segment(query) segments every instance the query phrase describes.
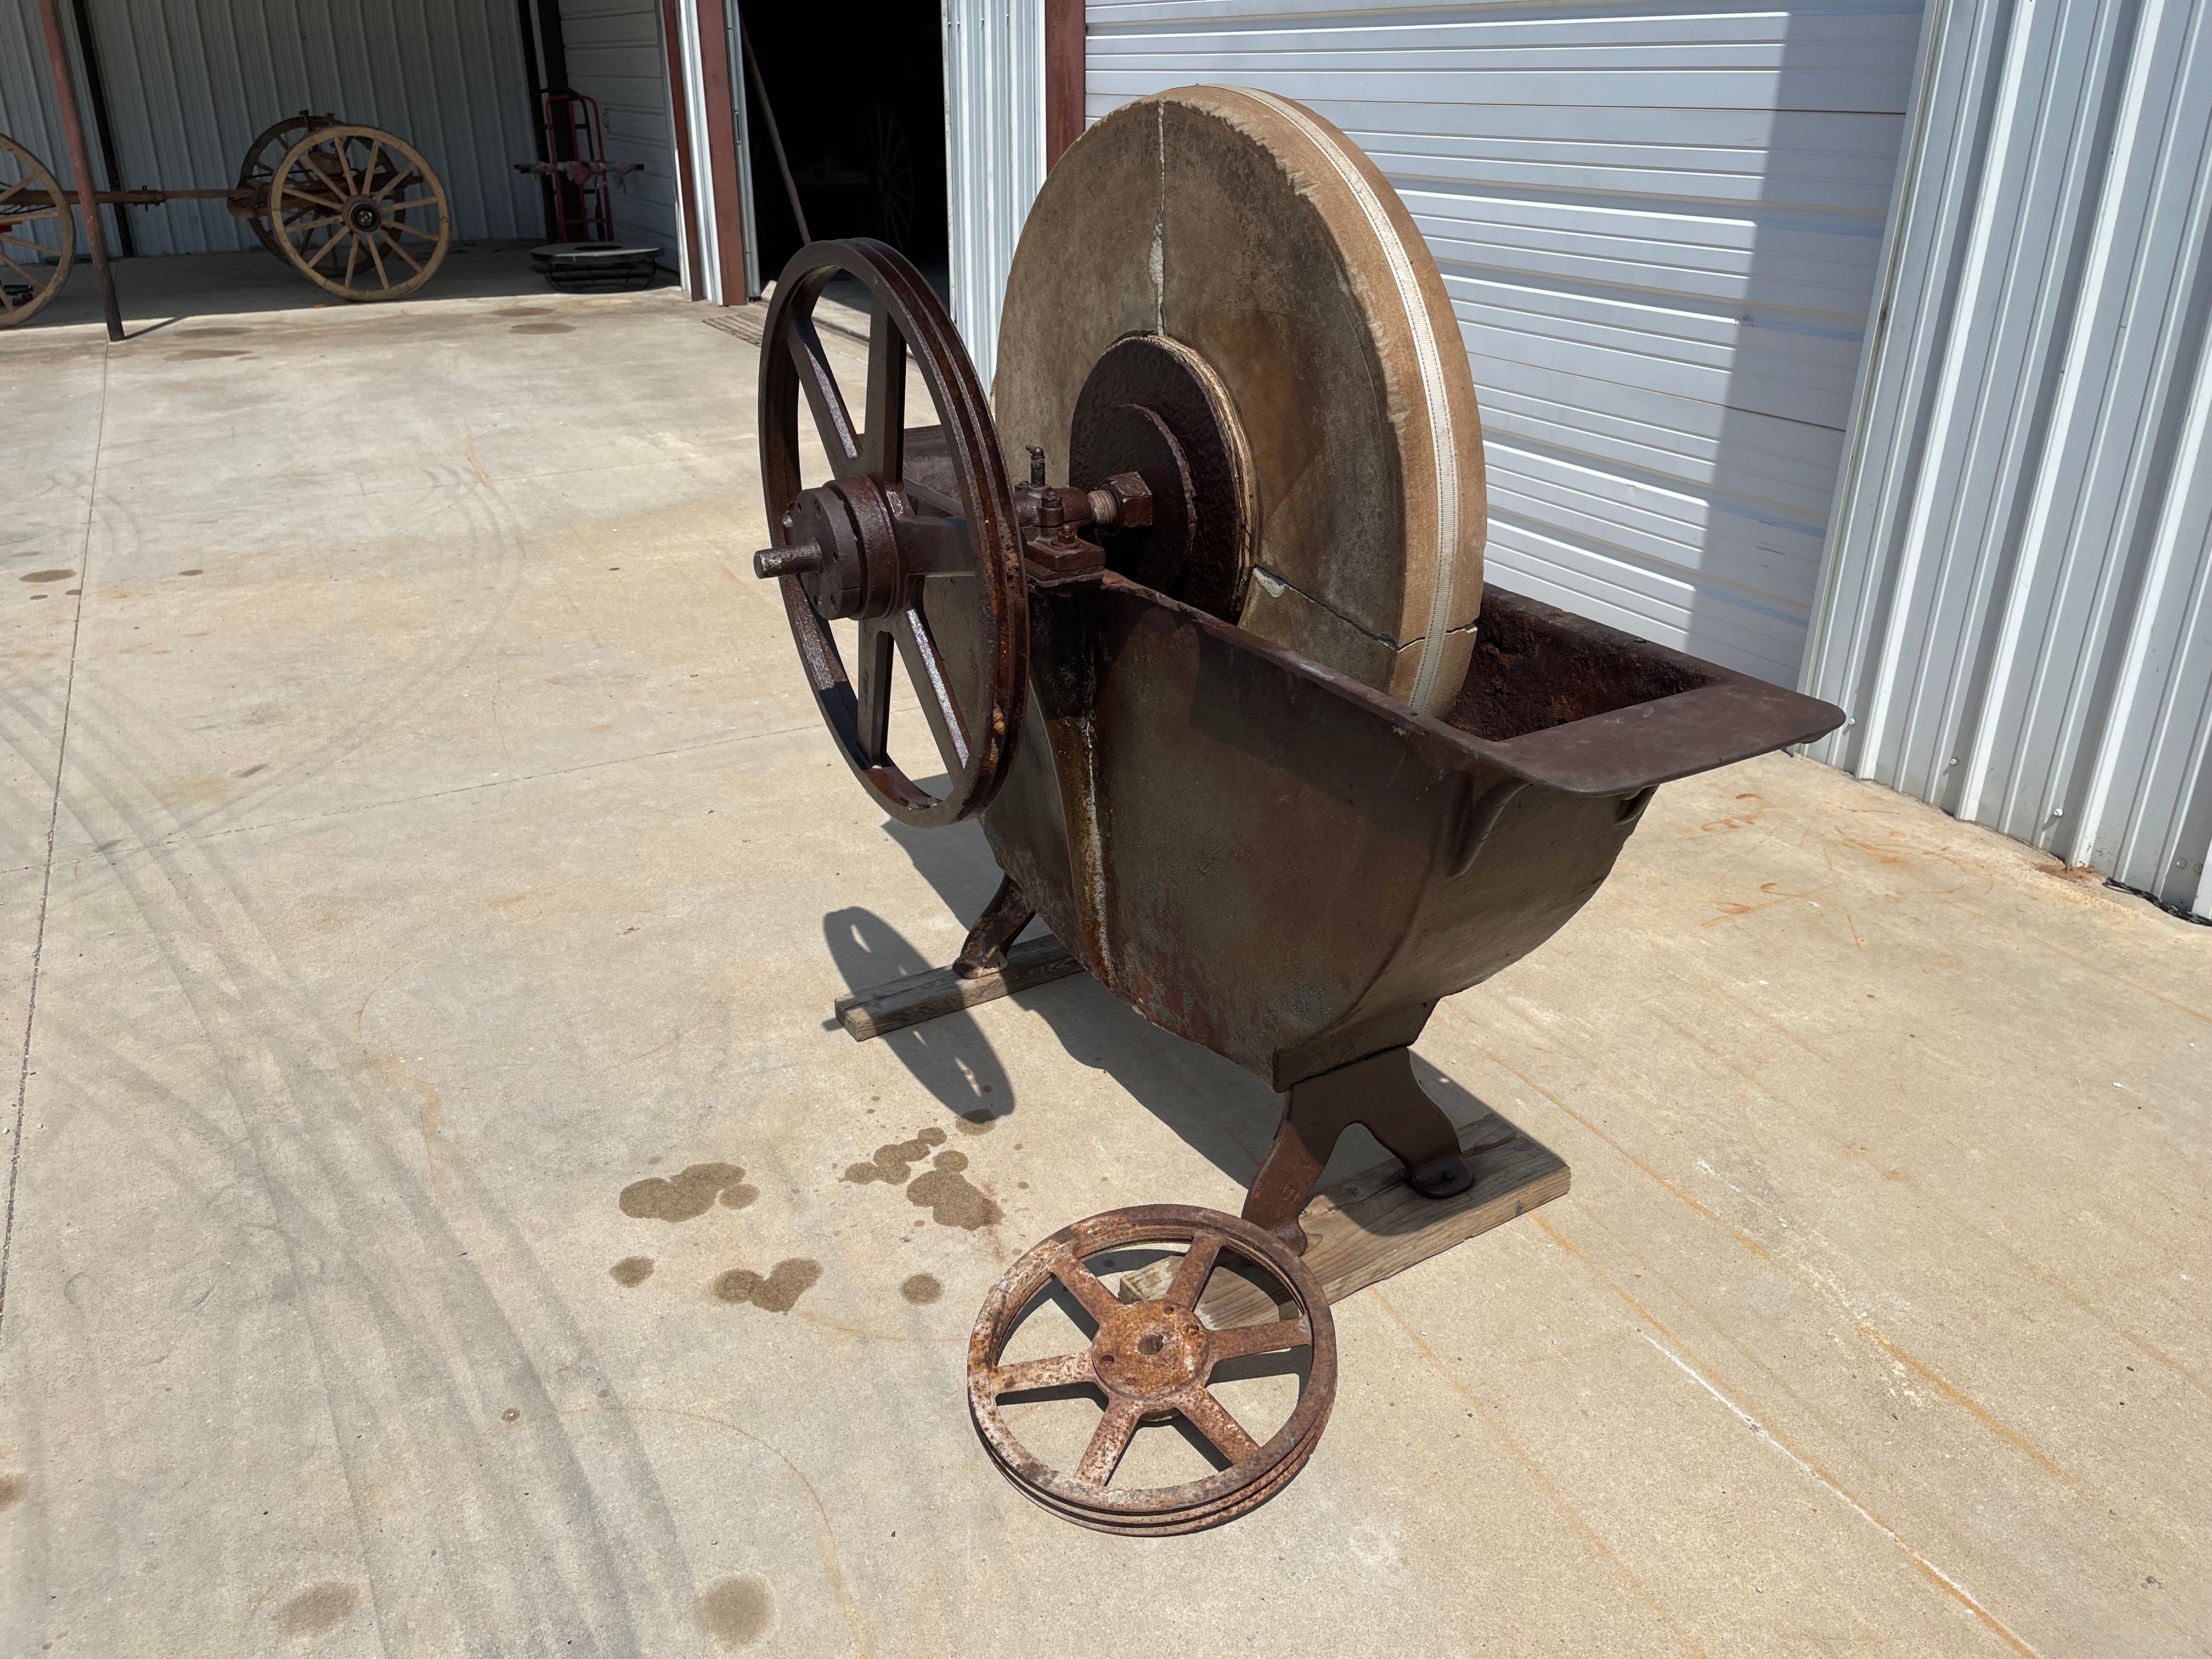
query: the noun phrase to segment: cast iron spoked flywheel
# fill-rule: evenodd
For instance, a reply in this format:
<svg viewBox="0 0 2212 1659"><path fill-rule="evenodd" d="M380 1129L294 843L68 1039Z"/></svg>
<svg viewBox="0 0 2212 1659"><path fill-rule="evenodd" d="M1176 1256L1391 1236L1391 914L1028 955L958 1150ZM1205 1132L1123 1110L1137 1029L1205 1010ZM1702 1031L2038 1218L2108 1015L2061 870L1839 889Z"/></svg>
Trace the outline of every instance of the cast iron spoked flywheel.
<svg viewBox="0 0 2212 1659"><path fill-rule="evenodd" d="M812 243L794 255L778 280L761 345L759 424L762 472L773 545L755 557L757 575L780 580L792 629L816 702L848 766L887 813L913 828L946 824L982 811L1001 785L1018 735L1028 672L1028 617L1013 502L983 388L950 319L915 265L883 242L860 239ZM873 313L860 424L813 321L816 304L830 283L848 273L868 287ZM940 795L923 787L890 755L894 653L903 665L950 787ZM804 489L799 406L802 395L831 477ZM908 428L906 410L909 362L919 373L937 411L936 427ZM847 619L858 624L855 673L849 677L830 623Z"/></svg>
<svg viewBox="0 0 2212 1659"><path fill-rule="evenodd" d="M968 1369L971 1414L987 1449L1014 1485L1042 1506L1090 1528L1133 1535L1168 1535L1216 1526L1256 1508L1287 1484L1312 1454L1334 1403L1337 1381L1333 1321L1319 1283L1301 1260L1262 1228L1196 1206L1158 1205L1111 1211L1064 1227L1024 1254L988 1293L970 1339ZM1208 1387L1225 1360L1310 1348L1310 1364L1296 1407L1265 1444L1257 1443ZM1097 1389L1106 1407L1073 1471L1055 1469L1018 1440L1001 1408L1009 1396L1070 1389ZM1213 1447L1226 1466L1209 1477L1167 1486L1115 1486L1115 1474L1139 1425L1180 1418ZM1251 1326L1211 1329L1198 1316L1199 1299L1224 1254L1261 1267L1291 1293L1293 1317ZM1002 1357L1027 1310L1056 1280L1097 1324L1087 1351L1008 1363ZM1152 1300L1123 1304L1086 1263L1104 1255L1172 1242L1188 1245L1164 1294Z"/></svg>

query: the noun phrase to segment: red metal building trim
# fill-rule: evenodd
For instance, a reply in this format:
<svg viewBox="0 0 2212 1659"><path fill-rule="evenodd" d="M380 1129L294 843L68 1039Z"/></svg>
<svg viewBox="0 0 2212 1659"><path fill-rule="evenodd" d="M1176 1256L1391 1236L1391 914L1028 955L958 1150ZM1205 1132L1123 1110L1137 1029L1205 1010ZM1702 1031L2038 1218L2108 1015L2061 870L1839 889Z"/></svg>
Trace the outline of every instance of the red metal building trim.
<svg viewBox="0 0 2212 1659"><path fill-rule="evenodd" d="M722 305L746 304L741 183L738 176L733 90L730 76L732 22L727 0L697 0L698 38L705 105L705 124Z"/></svg>
<svg viewBox="0 0 2212 1659"><path fill-rule="evenodd" d="M1044 0L1044 49L1046 158L1048 170L1084 129L1085 85L1085 0Z"/></svg>
<svg viewBox="0 0 2212 1659"><path fill-rule="evenodd" d="M695 199L695 168L682 57L684 34L678 0L663 0L662 9L668 76L668 86L678 168L678 197L682 230L685 239L690 298L696 301L704 297L703 272L699 224Z"/></svg>

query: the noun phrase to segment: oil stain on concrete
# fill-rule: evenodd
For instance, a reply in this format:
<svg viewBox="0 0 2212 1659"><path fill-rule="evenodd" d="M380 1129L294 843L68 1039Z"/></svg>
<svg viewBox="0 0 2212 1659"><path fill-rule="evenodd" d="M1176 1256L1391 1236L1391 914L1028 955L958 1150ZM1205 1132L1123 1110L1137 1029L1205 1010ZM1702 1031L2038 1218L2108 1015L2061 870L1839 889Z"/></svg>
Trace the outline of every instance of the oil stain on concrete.
<svg viewBox="0 0 2212 1659"><path fill-rule="evenodd" d="M72 569L47 569L27 573L18 577L18 580L24 583L40 584L70 579L76 574Z"/></svg>
<svg viewBox="0 0 2212 1659"><path fill-rule="evenodd" d="M792 1258L778 1262L765 1278L751 1269L732 1269L716 1277L710 1288L716 1299L730 1304L748 1304L768 1312L788 1313L800 1297L818 1281L823 1272L818 1262L808 1258Z"/></svg>
<svg viewBox="0 0 2212 1659"><path fill-rule="evenodd" d="M947 1150L936 1155L929 1172L915 1178L907 1188L910 1202L931 1208L932 1218L939 1224L970 1231L995 1224L1004 1218L1002 1210L984 1193L967 1181L964 1172L969 1164L964 1153Z"/></svg>
<svg viewBox="0 0 2212 1659"><path fill-rule="evenodd" d="M842 1179L855 1185L879 1182L893 1186L904 1186L911 1173L910 1166L929 1157L932 1149L944 1146L946 1137L943 1129L932 1126L921 1128L914 1138L902 1143L890 1143L877 1148L870 1161L849 1165Z"/></svg>
<svg viewBox="0 0 2212 1659"><path fill-rule="evenodd" d="M28 1484L27 1476L20 1473L0 1474L0 1513L11 1509L22 1498L27 1490Z"/></svg>
<svg viewBox="0 0 2212 1659"><path fill-rule="evenodd" d="M725 1208L741 1209L758 1198L758 1188L744 1184L744 1170L740 1166L720 1162L690 1165L672 1177L648 1177L623 1188L618 1205L626 1216L679 1223L703 1214L719 1200Z"/></svg>
<svg viewBox="0 0 2212 1659"><path fill-rule="evenodd" d="M943 1284L931 1273L921 1273L908 1277L900 1285L900 1293L907 1303L918 1306L932 1304L940 1299L944 1292Z"/></svg>
<svg viewBox="0 0 2212 1659"><path fill-rule="evenodd" d="M610 1274L618 1284L627 1287L633 1287L642 1283L653 1274L655 1264L652 1258L642 1256L630 1256L619 1261L610 1268Z"/></svg>
<svg viewBox="0 0 2212 1659"><path fill-rule="evenodd" d="M316 1584L290 1598L278 1611L275 1619L280 1631L288 1637L306 1638L320 1635L342 1623L359 1604L360 1592L356 1587L342 1582L327 1582Z"/></svg>
<svg viewBox="0 0 2212 1659"><path fill-rule="evenodd" d="M701 1624L709 1636L723 1649L738 1650L756 1645L770 1630L774 1621L774 1599L768 1583L756 1577L733 1577L719 1581L699 1598L698 1611Z"/></svg>
<svg viewBox="0 0 2212 1659"><path fill-rule="evenodd" d="M514 325L509 331L520 334L556 334L574 331L574 325L557 322L525 323Z"/></svg>

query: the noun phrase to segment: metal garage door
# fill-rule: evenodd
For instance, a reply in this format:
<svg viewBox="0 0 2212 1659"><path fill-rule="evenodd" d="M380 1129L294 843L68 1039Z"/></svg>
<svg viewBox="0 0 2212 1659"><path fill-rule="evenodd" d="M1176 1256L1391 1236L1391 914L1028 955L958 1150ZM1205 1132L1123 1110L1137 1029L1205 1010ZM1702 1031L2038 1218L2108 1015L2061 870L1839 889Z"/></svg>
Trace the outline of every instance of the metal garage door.
<svg viewBox="0 0 2212 1659"><path fill-rule="evenodd" d="M439 172L453 203L455 234L468 239L535 236L543 228L539 185L513 173L511 164L535 155L529 70L513 0L90 0L76 14L88 20L112 119L118 182L127 187L203 188L234 182L247 145L262 129L303 106L385 128L411 142ZM11 131L64 177L69 170L53 105L37 0L0 0L0 131ZM216 202L181 202L129 211L136 252L148 255L258 247L250 229ZM80 80L80 106L92 117Z"/></svg>
<svg viewBox="0 0 2212 1659"><path fill-rule="evenodd" d="M1093 0L1088 8L1087 115L1094 120L1131 96L1203 80L1251 85L1303 100L1346 131L1393 179L1429 240L1452 295L1484 406L1492 517L1487 568L1498 583L1784 684L1796 681L1882 240L1922 21L1918 4L1795 3L1757 9L1573 0L1553 8L1460 4L1399 12L1328 0Z"/></svg>
<svg viewBox="0 0 2212 1659"><path fill-rule="evenodd" d="M669 62L663 33L661 0L562 0L561 13L570 85L599 102L607 160L643 163L644 171L620 180L613 198L614 228L618 240L660 246L665 264L677 266L684 245L678 196L678 168L668 88Z"/></svg>

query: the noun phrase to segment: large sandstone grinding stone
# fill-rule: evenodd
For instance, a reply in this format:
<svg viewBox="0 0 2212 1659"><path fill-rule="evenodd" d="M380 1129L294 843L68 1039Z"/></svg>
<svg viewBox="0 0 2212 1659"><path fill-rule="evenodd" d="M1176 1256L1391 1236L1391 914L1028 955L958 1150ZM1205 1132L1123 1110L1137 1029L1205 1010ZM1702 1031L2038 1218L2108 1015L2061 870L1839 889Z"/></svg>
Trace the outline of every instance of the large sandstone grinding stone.
<svg viewBox="0 0 2212 1659"><path fill-rule="evenodd" d="M1161 334L1196 352L1225 389L1241 424L1259 517L1255 562L1219 615L1435 715L1448 710L1465 676L1480 603L1486 511L1478 406L1463 348L1439 274L1403 203L1359 149L1327 122L1292 101L1249 89L1194 86L1133 100L1090 129L1057 162L1030 212L1012 265L1001 324L993 402L1011 468L1022 476L1028 444L1043 446L1055 479L1065 475L1071 419L1091 366L1120 338Z"/></svg>

